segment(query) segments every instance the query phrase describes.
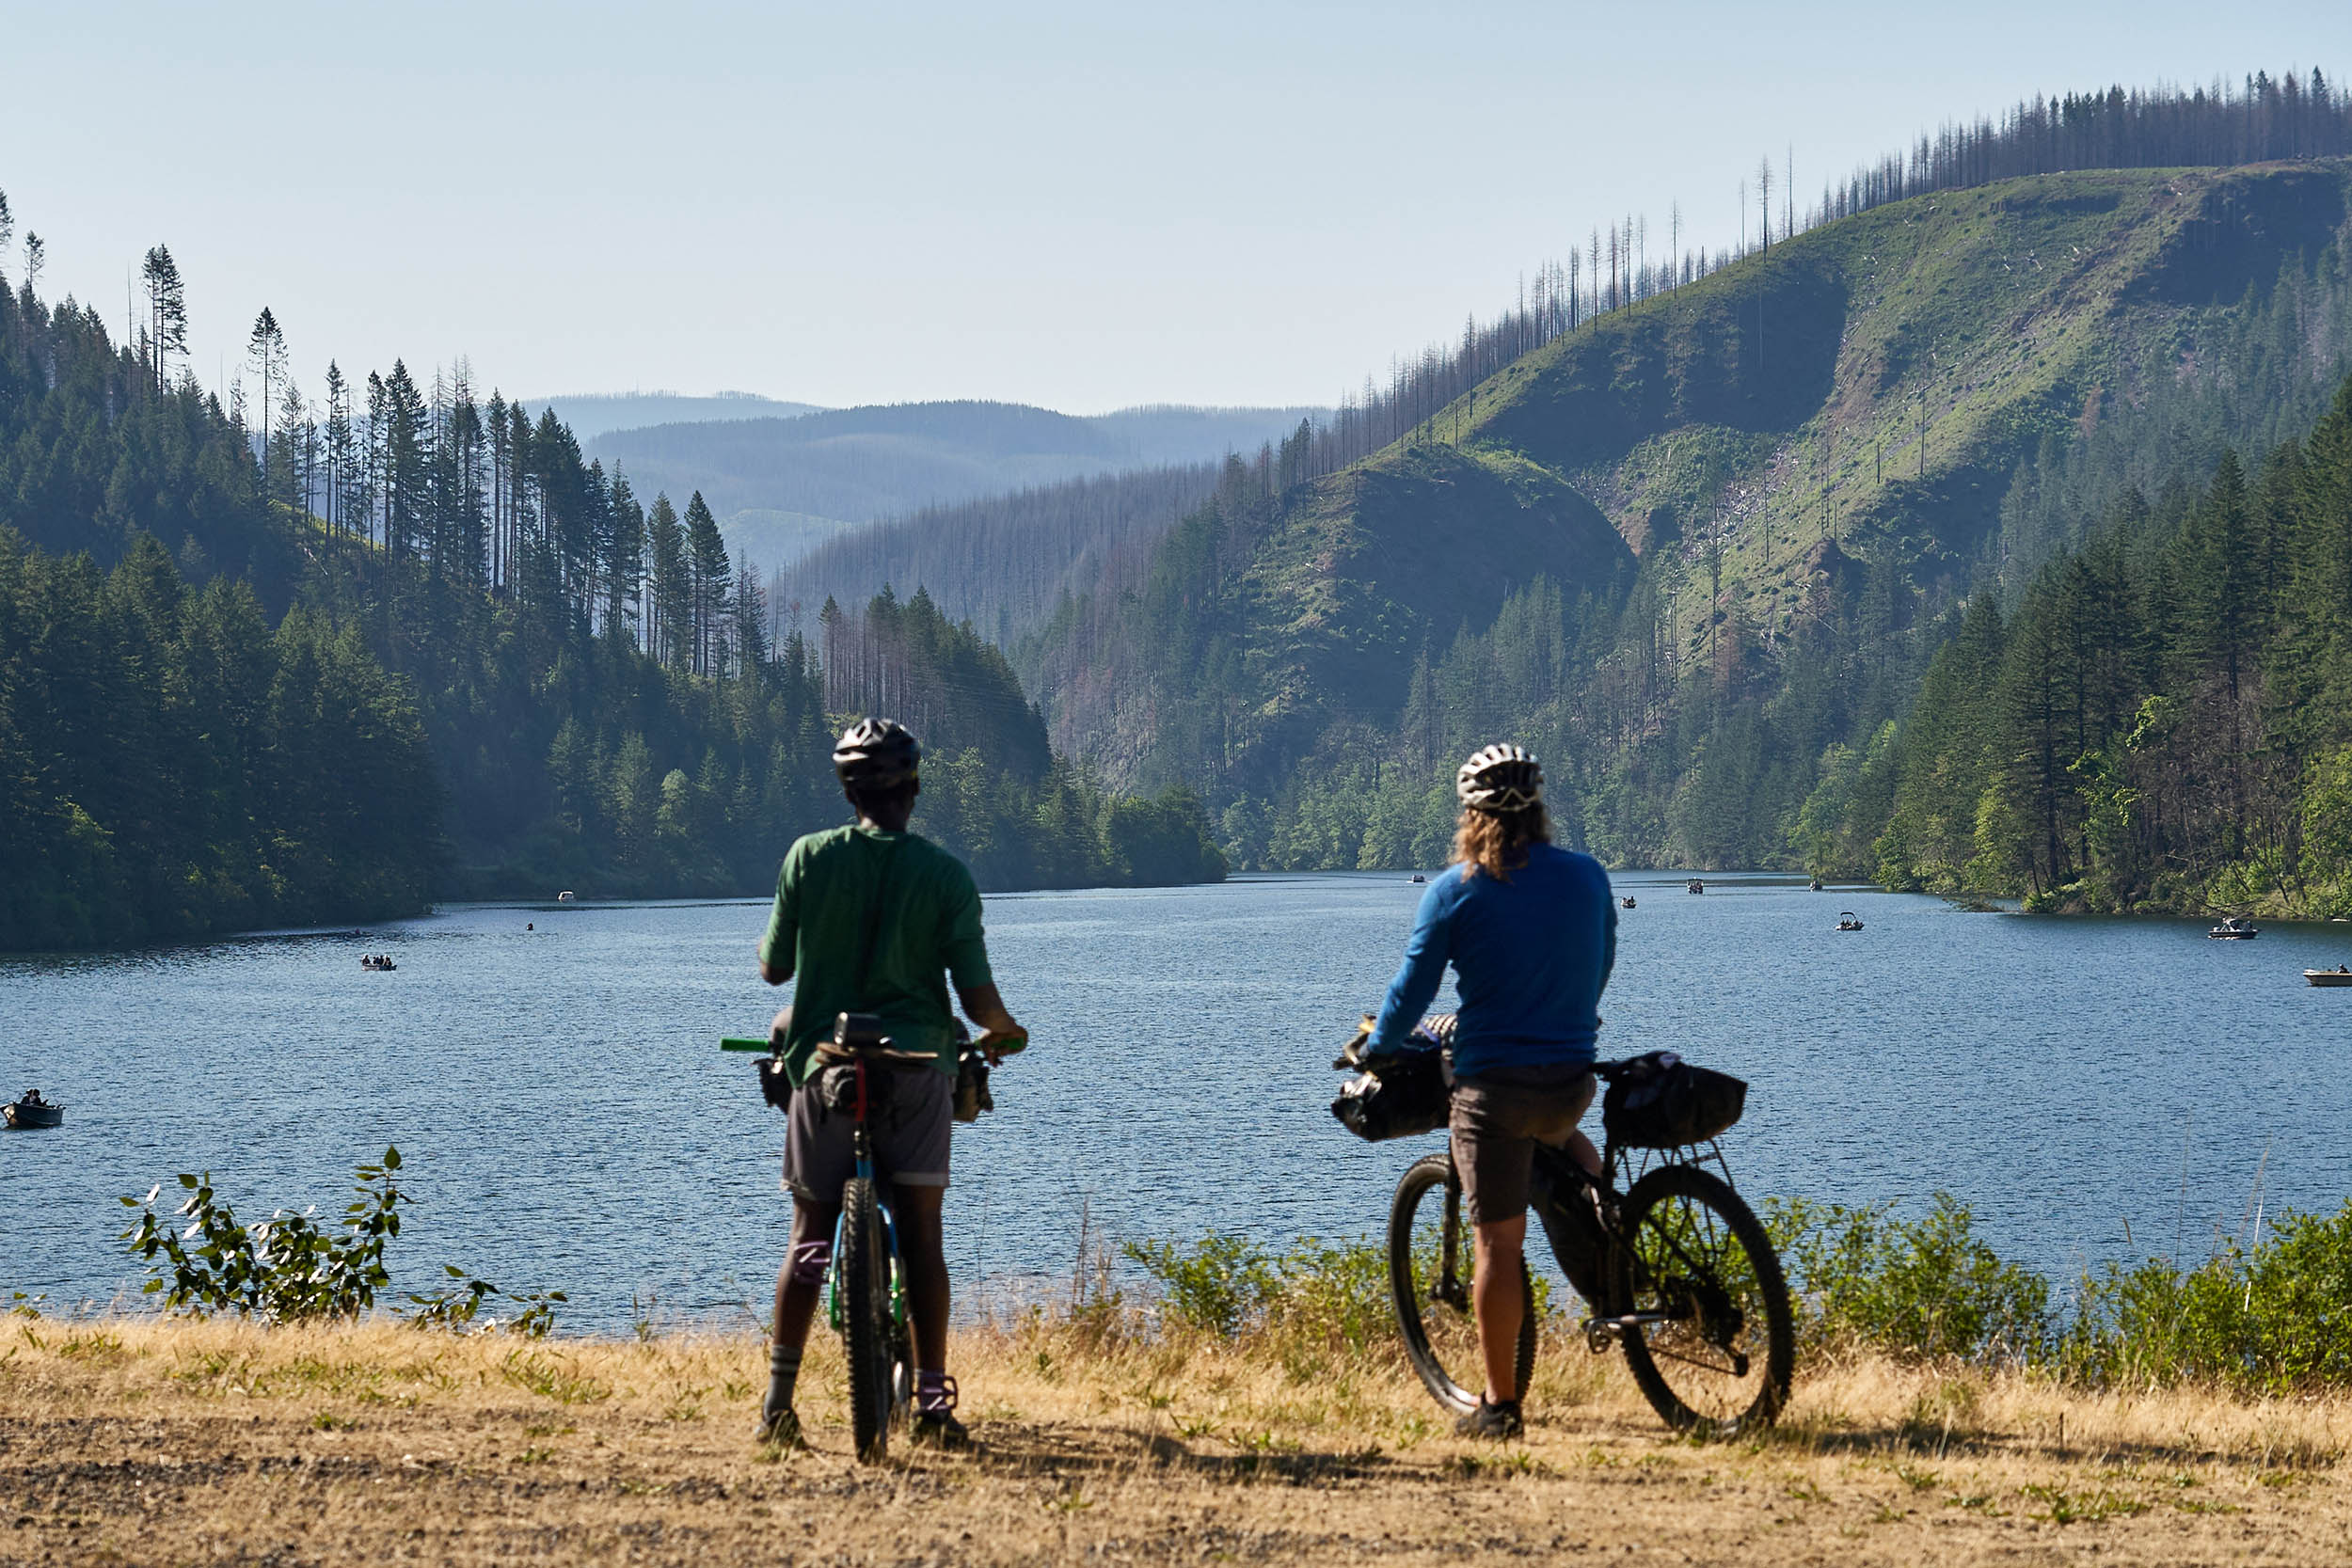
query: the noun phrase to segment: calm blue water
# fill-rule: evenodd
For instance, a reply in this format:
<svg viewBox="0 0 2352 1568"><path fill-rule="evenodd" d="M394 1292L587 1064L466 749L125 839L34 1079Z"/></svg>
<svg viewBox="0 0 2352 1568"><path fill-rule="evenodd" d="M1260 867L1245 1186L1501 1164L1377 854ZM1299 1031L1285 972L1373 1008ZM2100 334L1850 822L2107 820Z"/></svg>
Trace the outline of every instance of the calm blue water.
<svg viewBox="0 0 2352 1568"><path fill-rule="evenodd" d="M256 938L122 957L0 960L0 1088L40 1085L71 1107L60 1132L0 1134L0 1285L69 1304L136 1290L116 1196L207 1166L243 1210L342 1202L353 1164L396 1142L417 1206L394 1256L412 1284L453 1261L510 1288L566 1290L570 1328L625 1327L636 1300L658 1298L660 1315L724 1320L767 1292L787 1213L775 1182L783 1122L758 1100L750 1061L715 1051L721 1033L758 1033L779 1000L753 973L762 904L462 908L363 933ZM1605 1005L1607 1054L1667 1046L1750 1080L1749 1116L1726 1145L1743 1189L1853 1203L1956 1192L1973 1204L2001 1249L2059 1275L2128 1250L2204 1254L2216 1230L2239 1231L2260 1174L2265 1205L2332 1209L2352 1193L2352 992L2305 987L2300 969L2352 961L2352 927L2274 927L2257 942L2208 942L2200 924L1962 914L1933 898L1859 892L1813 895L1780 879L1718 879L1697 898L1665 874L1626 874L1621 958ZM1066 1275L1084 1211L1114 1241L1239 1227L1270 1239L1376 1231L1396 1173L1435 1139L1366 1147L1329 1118L1330 1055L1391 973L1420 892L1399 875L1253 878L1212 888L990 897L989 940L1004 992L1038 1043L997 1075L998 1114L957 1132L950 1255L964 1284ZM362 973L359 953L394 952L397 974ZM1830 929L1849 905L1867 922L1858 936Z"/></svg>

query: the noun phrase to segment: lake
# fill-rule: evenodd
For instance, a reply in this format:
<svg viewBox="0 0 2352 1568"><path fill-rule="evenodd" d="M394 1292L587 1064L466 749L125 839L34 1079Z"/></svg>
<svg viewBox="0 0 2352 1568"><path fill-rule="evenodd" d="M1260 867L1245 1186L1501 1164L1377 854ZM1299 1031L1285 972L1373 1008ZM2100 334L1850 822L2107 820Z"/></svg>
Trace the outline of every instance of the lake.
<svg viewBox="0 0 2352 1568"><path fill-rule="evenodd" d="M721 1034L758 1034L781 999L753 970L764 902L448 907L430 917L356 932L260 936L126 955L0 959L0 1089L39 1085L70 1107L63 1130L0 1134L0 1289L47 1294L52 1308L134 1292L140 1275L115 1240L130 1213L115 1198L206 1167L247 1219L279 1205L340 1207L355 1164L398 1144L415 1207L393 1254L404 1286L430 1283L448 1260L512 1289L568 1291L567 1329L624 1331L634 1318L733 1323L764 1307L787 1218L777 1180L783 1121L759 1100L750 1058L717 1052ZM1749 1080L1748 1116L1724 1143L1743 1192L1917 1206L1941 1188L1971 1202L1997 1247L2064 1279L2094 1260L2156 1252L2200 1259L2261 1204L2332 1210L2352 1191L2352 991L2307 988L2300 970L2352 961L2352 926L2273 926L2255 942L2208 942L2201 923L1964 913L1933 897L1838 890L1816 895L1786 878L1714 877L1697 897L1668 873L1626 873L1618 969L1603 1005L1605 1055L1665 1047ZM1241 878L1217 887L996 895L985 907L999 983L1036 1043L995 1075L996 1114L957 1130L949 1252L962 1288L1018 1289L1069 1274L1085 1224L1113 1242L1239 1228L1267 1240L1377 1232L1396 1174L1437 1138L1364 1146L1330 1118L1331 1054L1391 974L1421 891L1397 874ZM363 973L359 954L391 952L397 973ZM1846 907L1867 929L1832 930Z"/></svg>

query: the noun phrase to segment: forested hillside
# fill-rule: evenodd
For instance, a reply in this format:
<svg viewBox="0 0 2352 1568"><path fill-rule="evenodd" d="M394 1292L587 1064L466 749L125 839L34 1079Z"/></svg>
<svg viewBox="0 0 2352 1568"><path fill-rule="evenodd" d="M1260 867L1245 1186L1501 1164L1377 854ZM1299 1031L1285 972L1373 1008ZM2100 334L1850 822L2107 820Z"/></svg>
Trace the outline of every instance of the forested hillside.
<svg viewBox="0 0 2352 1568"><path fill-rule="evenodd" d="M264 311L229 407L196 386L184 361L187 298L167 248L145 259L146 319L131 345L114 344L96 311L0 281L0 947L108 944L282 921L342 920L416 911L429 894L747 893L766 887L790 837L844 815L830 771L826 671L803 638L776 631L758 583L734 563L700 495L680 508L588 460L560 420L474 391L463 367L421 383L403 363L357 384L330 362L317 405L297 388L284 328ZM1042 751L1039 721L1000 657L925 608L900 628L925 650L876 694L953 719L925 816L995 885L1043 880L1186 879L1223 873L1187 796L1127 802L1078 784Z"/></svg>
<svg viewBox="0 0 2352 1568"><path fill-rule="evenodd" d="M2203 903L2234 911L2352 915L2352 376L2308 440L2271 448L2254 475L2226 453L2201 493L2172 485L2152 505L2135 489L2108 510L2090 538L2045 565L2009 615L1990 590L1977 595L1931 665L1913 712L1870 756L1835 758L1807 814L1829 835L1820 859L1872 866L1889 885L2027 894L2029 907L2107 910Z"/></svg>
<svg viewBox="0 0 2352 1568"><path fill-rule="evenodd" d="M771 594L789 612L801 614L828 598L855 597L900 582L921 585L946 614L981 626L1003 647L1038 629L1070 594L1083 591L1103 575L1115 556L1148 556L1161 535L1215 493L1222 466L1206 464L1153 467L1087 478L921 510L909 516L840 532L773 574Z"/></svg>
<svg viewBox="0 0 2352 1568"><path fill-rule="evenodd" d="M1566 829L1615 863L1804 866L1874 874L1883 825L1830 809L1822 791L1883 774L1922 675L1974 595L2013 605L2048 561L2126 504L2172 517L2233 448L2254 455L2312 428L2352 361L2346 163L2289 159L2242 167L2090 170L1995 179L2023 159L2063 169L2082 145L2136 166L2149 149L2334 151L2352 145L2352 118L2316 74L2227 94L2090 96L1943 137L1828 196L1829 220L1792 234L1779 214L1747 255L1671 279L1540 343L1360 460L1321 476L1282 451L1232 467L1216 496L1149 553L1113 563L1017 655L1061 742L1122 782L1192 784L1218 811L1229 852L1245 865L1427 864L1444 845L1447 759L1497 734L1522 737L1549 759ZM2134 896L2191 898L2218 862L2205 866ZM2043 848L2042 883L2070 886L2084 863Z"/></svg>

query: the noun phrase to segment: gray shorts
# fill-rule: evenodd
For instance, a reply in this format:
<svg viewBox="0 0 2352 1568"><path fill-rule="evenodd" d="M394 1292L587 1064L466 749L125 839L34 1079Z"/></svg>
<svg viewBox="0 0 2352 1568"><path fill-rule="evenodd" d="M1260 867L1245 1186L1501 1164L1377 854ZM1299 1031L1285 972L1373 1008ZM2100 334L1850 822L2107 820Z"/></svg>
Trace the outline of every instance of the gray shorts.
<svg viewBox="0 0 2352 1568"><path fill-rule="evenodd" d="M1449 1122L1454 1158L1472 1223L1493 1223L1524 1215L1529 1205L1535 1143L1555 1147L1566 1142L1595 1098L1596 1079L1588 1068L1577 1067L1507 1069L1457 1081L1453 1092Z"/></svg>
<svg viewBox="0 0 2352 1568"><path fill-rule="evenodd" d="M869 1122L877 1164L891 1181L908 1186L947 1186L954 1079L933 1068L907 1069L873 1069L893 1073L889 1106ZM828 1206L839 1203L843 1187L855 1172L851 1116L825 1109L813 1079L793 1092L781 1185L798 1198Z"/></svg>

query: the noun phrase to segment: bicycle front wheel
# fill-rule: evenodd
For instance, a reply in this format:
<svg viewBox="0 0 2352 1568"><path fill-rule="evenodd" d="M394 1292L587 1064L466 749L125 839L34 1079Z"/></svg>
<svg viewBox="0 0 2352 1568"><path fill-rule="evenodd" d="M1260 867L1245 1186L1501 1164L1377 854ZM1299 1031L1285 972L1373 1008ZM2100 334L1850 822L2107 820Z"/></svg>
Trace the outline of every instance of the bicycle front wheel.
<svg viewBox="0 0 2352 1568"><path fill-rule="evenodd" d="M842 1295L842 1329L847 1361L853 1435L859 1458L872 1463L885 1457L888 1427L896 1401L888 1259L879 1196L874 1181L854 1179L845 1185L839 1240L835 1261Z"/></svg>
<svg viewBox="0 0 2352 1568"><path fill-rule="evenodd" d="M1793 1324L1783 1271L1762 1225L1725 1181L1690 1164L1669 1164L1652 1171L1634 1185L1623 1205L1620 1300L1626 1311L1620 1339L1629 1369L1648 1402L1673 1429L1704 1436L1727 1437L1772 1424L1788 1400L1793 1367Z"/></svg>
<svg viewBox="0 0 2352 1568"><path fill-rule="evenodd" d="M1409 1362L1439 1405L1459 1414L1474 1409L1486 1382L1471 1294L1473 1260L1472 1234L1449 1153L1434 1153L1418 1161L1403 1175L1392 1200L1388 1246L1392 1298ZM1537 1333L1532 1285L1522 1253L1519 1271L1524 1302L1515 1357L1515 1396L1523 1398L1534 1370Z"/></svg>

